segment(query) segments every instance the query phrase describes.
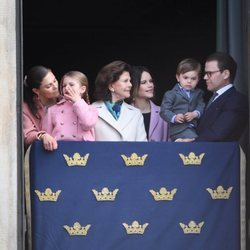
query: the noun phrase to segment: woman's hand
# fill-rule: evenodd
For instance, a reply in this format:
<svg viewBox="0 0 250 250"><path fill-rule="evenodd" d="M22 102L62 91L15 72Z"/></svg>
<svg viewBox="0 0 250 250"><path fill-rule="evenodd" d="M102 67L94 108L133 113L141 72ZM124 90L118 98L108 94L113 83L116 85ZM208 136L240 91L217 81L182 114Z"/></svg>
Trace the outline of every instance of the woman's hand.
<svg viewBox="0 0 250 250"><path fill-rule="evenodd" d="M45 149L45 150L52 151L58 148L58 145L56 139L50 135L46 133L41 136L41 140L43 141L43 145Z"/></svg>

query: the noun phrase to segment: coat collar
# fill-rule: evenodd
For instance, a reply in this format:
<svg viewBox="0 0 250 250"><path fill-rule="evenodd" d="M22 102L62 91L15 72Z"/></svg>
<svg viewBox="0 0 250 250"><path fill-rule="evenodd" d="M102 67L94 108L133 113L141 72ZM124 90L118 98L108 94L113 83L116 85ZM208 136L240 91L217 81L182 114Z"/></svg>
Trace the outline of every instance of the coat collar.
<svg viewBox="0 0 250 250"><path fill-rule="evenodd" d="M130 123L131 119L133 119L135 110L135 108L128 104L124 102L123 103L121 107L121 112L120 116L118 120L116 120L108 110L104 102L100 101L102 102L97 102L95 103L95 107L98 109L99 117L105 121L110 125L116 129L117 131L122 132L123 129L126 128L128 123Z"/></svg>
<svg viewBox="0 0 250 250"><path fill-rule="evenodd" d="M158 122L159 123L160 116L159 112L160 114L160 107L156 105L151 101L150 100L151 112L150 124L149 129L149 139L152 135L152 134L157 126Z"/></svg>

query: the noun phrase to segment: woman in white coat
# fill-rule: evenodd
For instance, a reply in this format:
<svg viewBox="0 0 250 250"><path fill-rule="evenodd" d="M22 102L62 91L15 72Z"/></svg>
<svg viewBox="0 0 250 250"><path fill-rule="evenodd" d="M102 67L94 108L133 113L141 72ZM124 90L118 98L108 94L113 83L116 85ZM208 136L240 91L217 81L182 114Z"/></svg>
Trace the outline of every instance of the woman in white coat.
<svg viewBox="0 0 250 250"><path fill-rule="evenodd" d="M94 96L97 101L92 104L98 109L98 120L95 126L95 131L96 141L147 141L147 138L142 115L140 110L124 102L124 99L129 98L132 85L130 81L130 65L122 61L113 61L102 68L98 74L95 83L96 88L95 91Z"/></svg>

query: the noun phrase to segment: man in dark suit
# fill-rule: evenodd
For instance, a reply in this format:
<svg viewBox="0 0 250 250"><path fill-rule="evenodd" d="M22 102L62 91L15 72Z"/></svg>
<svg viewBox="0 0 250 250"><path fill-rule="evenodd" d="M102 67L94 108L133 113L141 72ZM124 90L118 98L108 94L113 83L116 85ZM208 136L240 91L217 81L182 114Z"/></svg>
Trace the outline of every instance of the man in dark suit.
<svg viewBox="0 0 250 250"><path fill-rule="evenodd" d="M213 99L209 101L205 111L199 122L197 129L198 136L194 141L209 141L214 142L219 141L223 142L230 141L238 141L245 129L248 122L249 116L248 102L247 97L237 91L233 85L233 82L236 74L237 64L231 56L225 53L217 52L210 55L207 59L205 65L205 72L204 79L206 80L207 88L209 91L213 92ZM187 139L181 141L192 141Z"/></svg>

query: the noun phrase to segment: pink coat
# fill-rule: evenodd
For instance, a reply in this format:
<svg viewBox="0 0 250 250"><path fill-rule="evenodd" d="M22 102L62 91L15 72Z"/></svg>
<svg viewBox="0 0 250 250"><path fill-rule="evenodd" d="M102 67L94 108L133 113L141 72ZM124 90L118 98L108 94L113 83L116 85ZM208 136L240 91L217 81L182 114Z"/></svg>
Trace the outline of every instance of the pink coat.
<svg viewBox="0 0 250 250"><path fill-rule="evenodd" d="M37 137L37 133L43 129L41 129L42 127L41 120L45 115L45 109L40 102L37 101L38 113L40 115L40 119L35 117L31 112L27 104L24 101L22 106L23 108L23 132L25 146L26 148L30 145L35 141Z"/></svg>
<svg viewBox="0 0 250 250"><path fill-rule="evenodd" d="M42 125L42 129L54 137L58 140L75 141L95 141L94 128L98 118L98 113L95 107L89 105L82 99L74 103L74 104L64 99L63 99L56 104L48 108L47 112L43 120Z"/></svg>
<svg viewBox="0 0 250 250"><path fill-rule="evenodd" d="M169 141L168 128L168 123L163 120L160 116L160 107L156 105L151 101L150 100L151 109L151 113L149 129L149 141L160 141L164 142L165 141Z"/></svg>

